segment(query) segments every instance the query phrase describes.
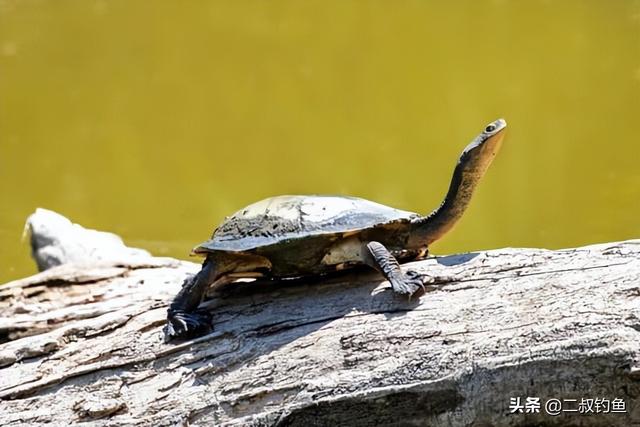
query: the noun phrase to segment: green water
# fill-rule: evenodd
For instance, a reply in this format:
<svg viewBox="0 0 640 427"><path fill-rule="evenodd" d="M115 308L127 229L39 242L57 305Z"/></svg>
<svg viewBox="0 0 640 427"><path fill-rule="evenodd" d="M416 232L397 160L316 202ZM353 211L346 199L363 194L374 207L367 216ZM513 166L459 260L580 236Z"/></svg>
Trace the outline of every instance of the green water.
<svg viewBox="0 0 640 427"><path fill-rule="evenodd" d="M404 209L427 213L441 201L460 150L491 120L504 116L510 124L506 141L459 226L432 248L435 254L510 246L562 247L640 237L640 1L364 1L176 1L0 0L0 282L35 272L21 236L24 220L38 206L56 210L85 226L118 232L128 244L146 248L159 255L186 257L191 247L205 239L224 216L255 200L280 193L321 193L358 195Z"/></svg>

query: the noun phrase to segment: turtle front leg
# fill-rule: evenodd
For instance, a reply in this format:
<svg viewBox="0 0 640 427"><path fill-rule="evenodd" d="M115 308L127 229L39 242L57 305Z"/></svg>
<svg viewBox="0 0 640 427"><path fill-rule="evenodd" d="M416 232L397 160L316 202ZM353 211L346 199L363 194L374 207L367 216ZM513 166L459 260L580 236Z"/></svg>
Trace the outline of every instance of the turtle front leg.
<svg viewBox="0 0 640 427"><path fill-rule="evenodd" d="M369 256L365 256L365 262L369 265L380 271L383 275L391 284L393 289L396 293L412 295L419 289L424 289L424 285L421 277L417 272L411 271L403 274L400 265L396 259L385 246L378 242L372 241L366 245Z"/></svg>
<svg viewBox="0 0 640 427"><path fill-rule="evenodd" d="M167 323L163 329L164 335L164 341L168 342L173 339L185 339L208 333L211 329L211 319L208 313L202 311L198 311L197 308L201 302L208 287L215 277L215 271L213 263L209 258L203 264L202 270L195 275L185 279L181 289L172 302L168 310Z"/></svg>

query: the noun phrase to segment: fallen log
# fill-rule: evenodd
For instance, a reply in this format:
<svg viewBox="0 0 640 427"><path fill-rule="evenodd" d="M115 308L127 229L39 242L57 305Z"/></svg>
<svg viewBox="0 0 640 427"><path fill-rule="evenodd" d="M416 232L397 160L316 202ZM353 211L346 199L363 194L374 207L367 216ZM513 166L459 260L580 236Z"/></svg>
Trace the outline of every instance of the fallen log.
<svg viewBox="0 0 640 427"><path fill-rule="evenodd" d="M276 426L359 426L382 425L477 426L574 425L587 426L638 425L640 418L640 239L563 250L503 249L432 258L408 265L432 277L425 294L410 301L395 296L377 274L363 271L319 281L270 283L256 282L233 283L215 292L205 304L212 314L215 328L211 334L187 342L164 344L161 331L169 302L186 276L199 270L198 264L153 256L118 244L96 245L96 231L80 229L43 210L28 220L34 255L42 273L0 286L0 426L85 423L98 426L159 425ZM562 407L555 416L548 403L556 398Z"/></svg>

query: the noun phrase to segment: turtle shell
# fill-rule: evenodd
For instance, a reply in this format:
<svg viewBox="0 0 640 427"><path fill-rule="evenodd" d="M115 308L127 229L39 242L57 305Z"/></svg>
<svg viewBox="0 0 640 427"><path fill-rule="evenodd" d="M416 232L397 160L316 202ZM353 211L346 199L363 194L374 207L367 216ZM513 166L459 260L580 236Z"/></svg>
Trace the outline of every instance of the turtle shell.
<svg viewBox="0 0 640 427"><path fill-rule="evenodd" d="M196 247L193 253L205 253L215 251L241 252L278 244L291 240L302 239L320 235L355 234L360 231L375 228L384 224L408 222L420 216L415 213L396 209L361 198L337 196L304 196L294 195L269 198L250 205L227 218L214 232L211 239Z"/></svg>

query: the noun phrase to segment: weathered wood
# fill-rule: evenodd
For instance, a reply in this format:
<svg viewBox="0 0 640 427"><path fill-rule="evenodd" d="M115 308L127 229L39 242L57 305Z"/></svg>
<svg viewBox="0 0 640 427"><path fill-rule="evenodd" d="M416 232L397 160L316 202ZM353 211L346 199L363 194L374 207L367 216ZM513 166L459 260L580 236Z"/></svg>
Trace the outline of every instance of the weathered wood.
<svg viewBox="0 0 640 427"><path fill-rule="evenodd" d="M0 425L61 425L88 420L93 425L280 425L349 426L394 425L456 426L461 425L640 425L640 239L564 250L505 249L433 258L410 265L434 277L425 295L411 301L395 297L376 274L365 271L310 284L292 283L271 284L247 283L228 285L206 303L214 318L215 332L192 341L166 345L161 339L167 304L186 275L198 271L198 264L149 257L133 262L84 263L81 268L66 264L0 287ZM509 414L510 397L551 399L616 398L625 400L627 412L603 414L562 413L554 418L544 412Z"/></svg>
<svg viewBox="0 0 640 427"><path fill-rule="evenodd" d="M125 246L121 238L112 233L87 229L78 224L74 224L67 218L55 212L39 207L26 221L25 232L29 233L33 258L40 271L56 266L71 263L78 265L101 263L110 263L138 261L150 259L151 255L145 250Z"/></svg>

